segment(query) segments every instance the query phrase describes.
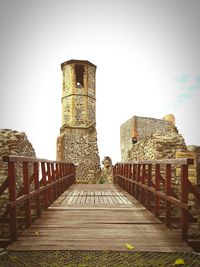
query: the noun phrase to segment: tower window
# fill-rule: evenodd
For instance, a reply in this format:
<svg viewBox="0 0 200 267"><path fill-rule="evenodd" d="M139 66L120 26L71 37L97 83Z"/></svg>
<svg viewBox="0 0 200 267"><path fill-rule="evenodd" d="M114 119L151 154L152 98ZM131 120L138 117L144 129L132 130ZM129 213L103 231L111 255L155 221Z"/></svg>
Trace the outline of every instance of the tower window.
<svg viewBox="0 0 200 267"><path fill-rule="evenodd" d="M84 65L75 65L75 70L76 82L76 86L81 87L85 86L84 85Z"/></svg>

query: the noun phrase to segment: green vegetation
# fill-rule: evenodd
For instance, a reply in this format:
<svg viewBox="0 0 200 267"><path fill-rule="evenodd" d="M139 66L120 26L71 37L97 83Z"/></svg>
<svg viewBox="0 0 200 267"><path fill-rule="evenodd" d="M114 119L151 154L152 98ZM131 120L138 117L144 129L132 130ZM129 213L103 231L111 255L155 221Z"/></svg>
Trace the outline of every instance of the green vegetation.
<svg viewBox="0 0 200 267"><path fill-rule="evenodd" d="M175 266L194 267L199 267L200 258L200 254L190 253L170 253L148 252L122 251L54 251L28 251L16 252L7 252L1 253L0 258L0 267L68 267L130 267L171 267Z"/></svg>

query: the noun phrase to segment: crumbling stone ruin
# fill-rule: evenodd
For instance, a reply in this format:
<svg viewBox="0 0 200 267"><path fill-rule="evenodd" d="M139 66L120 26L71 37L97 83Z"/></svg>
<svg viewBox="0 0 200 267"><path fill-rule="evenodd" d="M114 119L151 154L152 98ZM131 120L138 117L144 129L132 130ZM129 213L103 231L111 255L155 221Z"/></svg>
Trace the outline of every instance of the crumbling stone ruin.
<svg viewBox="0 0 200 267"><path fill-rule="evenodd" d="M60 135L57 139L57 160L66 160L72 162L76 165L76 181L84 183L94 183L97 181L100 170L100 161L98 153L96 125L96 101L95 80L96 66L89 61L77 60L69 60L60 65L63 72L62 110L62 126L60 130Z"/></svg>
<svg viewBox="0 0 200 267"><path fill-rule="evenodd" d="M2 156L7 156L12 155L19 156L32 157L36 157L35 151L32 145L24 132L19 132L14 130L8 129L1 129L0 132L0 186L4 182L7 177L8 173L8 164L2 161ZM22 186L22 166L19 162L18 164L17 162L15 172L16 170L16 187L17 193L21 190ZM6 209L6 204L8 201L8 190L6 190L0 197L0 217L2 217ZM5 224L3 229L0 224L0 236L4 236L8 231L8 229L6 229L6 225Z"/></svg>
<svg viewBox="0 0 200 267"><path fill-rule="evenodd" d="M199 169L200 163L200 147L196 146L186 146L185 141L182 135L178 133L178 131L175 125L175 117L171 114L167 114L163 119L159 119L143 117L139 117L135 116L124 123L121 127L121 153L122 161L140 160L157 159L170 159L184 157L194 159L194 165L189 167L189 177L190 181L194 184L200 184L200 173Z"/></svg>
<svg viewBox="0 0 200 267"><path fill-rule="evenodd" d="M136 160L146 160L167 159L171 159L176 158L176 155L177 151L186 151L186 147L185 142L182 136L183 135L178 134L175 132L166 132L165 134L161 132L158 132L153 134L148 137L145 137L132 146L132 148L128 153L128 161ZM175 176L173 177L172 178L172 186L174 190L175 191L173 192L178 194L178 184L181 184L180 183L179 179ZM162 173L162 168L161 171Z"/></svg>
<svg viewBox="0 0 200 267"><path fill-rule="evenodd" d="M121 155L122 161L130 161L162 159L191 158L194 160L194 165L189 165L188 176L190 182L198 188L200 187L200 146L186 146L183 136L179 134L175 124L175 117L171 114L167 114L162 120L153 118L139 117L135 116L124 123L121 127ZM180 167L175 166L173 172L171 181L173 192L180 198ZM190 192L188 198L192 213L200 217L200 203L197 203L196 198ZM191 235L196 236L200 236L200 230L197 225L191 225L190 230ZM161 165L161 174L164 171Z"/></svg>
<svg viewBox="0 0 200 267"><path fill-rule="evenodd" d="M174 123L173 122L173 117L168 115L168 120L164 119L157 119L153 118L143 117L134 116L123 124L121 125L120 132L121 155L122 161L126 161L131 159L130 158L129 151L133 148L133 144L138 144L136 143L145 139L146 141L151 135L156 134L164 135L167 133L174 132L174 137L177 132L177 130ZM142 155L140 154L139 158L144 159ZM151 156L149 159L153 158Z"/></svg>
<svg viewBox="0 0 200 267"><path fill-rule="evenodd" d="M103 166L103 167L101 171L101 175L100 178L99 183L102 183L113 184L113 168L112 161L110 157L106 156L106 158L105 156L102 162Z"/></svg>
<svg viewBox="0 0 200 267"><path fill-rule="evenodd" d="M160 132L158 132L146 137L145 137L132 146L132 147L128 152L127 159L128 161L133 160L138 160L165 159L169 159L176 158L176 151L186 151L186 147L184 139L181 134L177 134L176 132L168 132L164 133Z"/></svg>

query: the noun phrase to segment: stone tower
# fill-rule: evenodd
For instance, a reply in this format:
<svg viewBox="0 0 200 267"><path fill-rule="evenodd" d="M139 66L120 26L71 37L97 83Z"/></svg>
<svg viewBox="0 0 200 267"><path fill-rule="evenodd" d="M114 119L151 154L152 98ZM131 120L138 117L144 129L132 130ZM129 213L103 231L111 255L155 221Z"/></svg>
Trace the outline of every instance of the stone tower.
<svg viewBox="0 0 200 267"><path fill-rule="evenodd" d="M62 126L60 129L60 135L57 140L57 160L64 160L71 161L76 164L76 176L78 182L95 182L100 169L100 161L98 153L96 125L96 95L95 80L96 66L89 61L77 60L70 60L61 64L61 68L63 73L62 107Z"/></svg>

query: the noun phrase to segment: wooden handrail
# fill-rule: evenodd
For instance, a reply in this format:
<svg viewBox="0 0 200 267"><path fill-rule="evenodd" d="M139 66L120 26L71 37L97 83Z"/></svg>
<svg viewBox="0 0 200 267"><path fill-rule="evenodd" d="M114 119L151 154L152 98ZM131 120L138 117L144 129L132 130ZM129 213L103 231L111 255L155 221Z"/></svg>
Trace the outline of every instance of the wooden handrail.
<svg viewBox="0 0 200 267"><path fill-rule="evenodd" d="M151 160L143 160L117 163L114 167L113 172L115 182L144 205L158 217L159 217L161 209L165 211L165 225L171 228L172 224L171 220L172 216L172 206L176 206L180 211L180 221L181 235L183 240L187 240L188 236L188 224L192 217L189 212L188 193L191 191L200 203L200 193L191 183L188 179L188 166L194 163L193 159L183 158L177 159ZM181 166L180 183L180 197L176 196L172 190L172 184L171 179L173 170L176 165ZM165 206L161 205L161 200L164 200ZM162 167L162 176L161 173L161 165ZM163 186L161 188L161 182Z"/></svg>
<svg viewBox="0 0 200 267"><path fill-rule="evenodd" d="M179 158L175 159L169 159L147 160L130 161L124 162L117 162L115 165L115 166L119 164L121 165L122 164L153 164L151 165L160 164L167 164L184 165L190 165L194 164L194 160L190 158Z"/></svg>
<svg viewBox="0 0 200 267"><path fill-rule="evenodd" d="M14 156L10 155L12 156L3 156L2 159L4 162L29 162L29 163L33 162L37 162L52 163L62 163L73 164L73 163L65 161L55 161L46 159L36 158L28 157L18 156Z"/></svg>
<svg viewBox="0 0 200 267"><path fill-rule="evenodd" d="M0 195L4 193L8 187L9 199L7 205L7 209L4 214L9 216L8 220L10 225L10 242L17 240L19 227L18 220L20 213L20 208L25 217L25 228L27 228L33 223L33 213L35 213L34 218L35 219L41 216L42 211L48 208L71 184L75 183L75 164L63 161L54 161L29 157L11 156L2 156L3 161L8 163L8 176L7 178L0 187ZM17 188L16 165L20 163L22 167L22 175L21 179L22 183L21 189L17 192ZM4 215L1 221L6 221ZM43 176L39 177L41 173Z"/></svg>

